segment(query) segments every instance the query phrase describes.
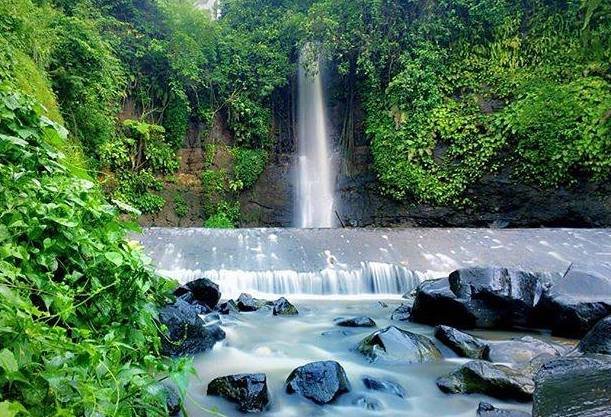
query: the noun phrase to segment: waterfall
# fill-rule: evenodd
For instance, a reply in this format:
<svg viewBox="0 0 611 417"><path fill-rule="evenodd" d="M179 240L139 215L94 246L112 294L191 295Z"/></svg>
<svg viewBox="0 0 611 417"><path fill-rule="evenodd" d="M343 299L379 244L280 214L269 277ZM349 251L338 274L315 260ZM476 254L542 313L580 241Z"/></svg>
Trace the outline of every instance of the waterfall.
<svg viewBox="0 0 611 417"><path fill-rule="evenodd" d="M330 228L335 225L334 216L334 194L332 160L329 150L329 140L327 132L325 109L320 72L320 58L317 54L314 60L310 58L314 53L314 47L310 44L305 47L300 54L298 76L298 147L299 151L298 158L296 205L296 226L302 228Z"/></svg>

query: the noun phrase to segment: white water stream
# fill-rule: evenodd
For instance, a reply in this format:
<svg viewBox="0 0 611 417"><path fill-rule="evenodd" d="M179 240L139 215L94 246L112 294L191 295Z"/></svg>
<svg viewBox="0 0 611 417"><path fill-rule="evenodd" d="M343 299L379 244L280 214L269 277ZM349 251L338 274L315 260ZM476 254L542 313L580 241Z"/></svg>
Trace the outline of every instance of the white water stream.
<svg viewBox="0 0 611 417"><path fill-rule="evenodd" d="M315 54L312 45L307 45L302 52L300 57L298 79L298 161L295 226L302 228L329 228L335 226L334 215L334 192L332 160L329 148L329 139L327 131L325 109L322 87L319 58L311 59L311 55Z"/></svg>

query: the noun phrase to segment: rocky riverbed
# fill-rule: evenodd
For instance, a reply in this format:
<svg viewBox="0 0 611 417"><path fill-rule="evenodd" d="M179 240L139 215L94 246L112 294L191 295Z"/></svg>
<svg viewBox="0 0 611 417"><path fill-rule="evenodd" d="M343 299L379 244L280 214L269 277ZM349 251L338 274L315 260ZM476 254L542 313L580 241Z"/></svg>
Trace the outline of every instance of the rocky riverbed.
<svg viewBox="0 0 611 417"><path fill-rule="evenodd" d="M603 416L610 411L611 377L611 327L610 278L580 266L574 266L557 281L550 281L549 276L501 268L470 268L453 272L448 279L424 282L411 294L384 300L358 299L313 299L283 298L264 300L243 294L235 300L219 301L221 295L216 284L206 279L191 282L176 291L177 301L161 311L160 318L169 326L171 343L163 343L167 354L174 355L195 354L196 377L191 381L185 407L190 417L213 415L237 416L243 413L262 413L267 416L417 416L421 417L480 416L534 417ZM562 320L549 319L554 310ZM579 291L573 289L575 280L579 280Z"/></svg>

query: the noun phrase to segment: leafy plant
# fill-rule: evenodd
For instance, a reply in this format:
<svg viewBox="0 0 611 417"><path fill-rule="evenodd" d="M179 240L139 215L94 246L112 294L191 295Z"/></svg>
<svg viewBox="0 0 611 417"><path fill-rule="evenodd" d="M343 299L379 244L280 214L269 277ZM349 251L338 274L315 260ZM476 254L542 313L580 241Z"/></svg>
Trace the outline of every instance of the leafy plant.
<svg viewBox="0 0 611 417"><path fill-rule="evenodd" d="M267 153L262 149L254 149L238 147L232 149L231 153L234 159L234 178L239 181L241 186L237 189L249 188L253 186L264 170L267 162Z"/></svg>
<svg viewBox="0 0 611 417"><path fill-rule="evenodd" d="M174 208L176 215L180 218L182 218L186 216L188 212L188 205L186 201L182 195L180 194L176 194L174 198Z"/></svg>

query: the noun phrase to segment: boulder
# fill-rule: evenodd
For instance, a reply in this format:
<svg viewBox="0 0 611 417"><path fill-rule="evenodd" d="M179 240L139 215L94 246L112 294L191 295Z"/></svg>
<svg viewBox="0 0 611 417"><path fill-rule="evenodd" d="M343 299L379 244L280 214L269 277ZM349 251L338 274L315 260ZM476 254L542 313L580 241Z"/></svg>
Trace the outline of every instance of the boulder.
<svg viewBox="0 0 611 417"><path fill-rule="evenodd" d="M497 322L497 314L495 310L487 306L483 301L475 300L460 299L451 291L448 277L440 279L424 281L419 285L411 313L410 319L416 322L432 325L442 324L462 329L468 329L477 327L484 328L493 328Z"/></svg>
<svg viewBox="0 0 611 417"><path fill-rule="evenodd" d="M391 320L400 321L405 321L409 320L411 313L412 309L411 305L403 303L398 307L394 310L391 316Z"/></svg>
<svg viewBox="0 0 611 417"><path fill-rule="evenodd" d="M611 265L606 264L596 266L572 265L564 276L547 292L543 296L537 310L539 321L544 325L551 328L554 335L575 338L581 338L599 321L611 313Z"/></svg>
<svg viewBox="0 0 611 417"><path fill-rule="evenodd" d="M611 314L605 318L599 321L584 337L577 346L578 350L583 353L602 354L611 355Z"/></svg>
<svg viewBox="0 0 611 417"><path fill-rule="evenodd" d="M541 297L545 284L549 280L542 274L497 267L475 267L456 270L449 275L450 290L460 299L479 300L485 302L488 307L494 309L498 315L496 325L504 327L521 326L527 326L532 322L534 309Z"/></svg>
<svg viewBox="0 0 611 417"><path fill-rule="evenodd" d="M480 268L476 267L456 270L450 274L449 278L423 282L417 289L416 297L412 310L412 320L431 325L443 324L462 329L475 328L507 328L529 326L536 322L535 312L544 290L550 283L549 275L495 267Z"/></svg>
<svg viewBox="0 0 611 417"><path fill-rule="evenodd" d="M477 393L488 395L495 398L513 400L527 402L531 401L534 388L534 384L532 378L519 371L505 366L493 364L489 362L481 360L474 360L463 365L446 377L438 378L436 382L441 391L448 393L464 393L466 394Z"/></svg>
<svg viewBox="0 0 611 417"><path fill-rule="evenodd" d="M207 390L208 395L220 396L230 401L238 404L238 408L241 412L250 413L258 413L263 411L268 405L270 401L266 378L265 374L259 373L257 374L239 374L220 377L215 379L209 383Z"/></svg>
<svg viewBox="0 0 611 417"><path fill-rule="evenodd" d="M168 333L162 336L162 350L165 355L174 356L192 355L210 350L216 342L225 339L225 332L218 325L208 325L202 320L193 306L179 299L174 304L168 305L162 308L159 313L159 319L162 324L166 325L168 329Z"/></svg>
<svg viewBox="0 0 611 417"><path fill-rule="evenodd" d="M532 417L529 413L517 410L503 409L496 408L491 404L484 402L480 402L477 411L477 417Z"/></svg>
<svg viewBox="0 0 611 417"><path fill-rule="evenodd" d="M292 371L286 381L286 392L290 394L296 393L306 398L319 404L325 404L333 401L341 395L350 391L351 387L345 372L341 365L337 362L333 361L321 361L309 363Z"/></svg>
<svg viewBox="0 0 611 417"><path fill-rule="evenodd" d="M250 312L258 310L264 307L273 306L273 303L266 300L257 299L246 293L242 293L238 298L236 302L237 307L239 311L244 312Z"/></svg>
<svg viewBox="0 0 611 417"><path fill-rule="evenodd" d="M194 299L202 304L206 305L209 309L213 309L218 303L221 297L218 285L212 281L206 278L201 278L188 282L185 286L193 295Z"/></svg>
<svg viewBox="0 0 611 417"><path fill-rule="evenodd" d="M468 334L448 326L440 325L435 327L434 336L458 355L464 357L474 359L483 359L488 346L486 343Z"/></svg>
<svg viewBox="0 0 611 417"><path fill-rule="evenodd" d="M403 330L394 326L390 326L377 331L364 338L357 346L357 351L368 357L372 361L382 358L386 360L416 363L440 359L442 355L436 346L427 337Z"/></svg>
<svg viewBox="0 0 611 417"><path fill-rule="evenodd" d="M514 339L506 341L500 341L496 342L488 341L483 358L492 362L504 363L521 364L528 363L536 357L541 356L551 357L560 356L566 353L566 349L562 346L555 344L548 343L538 339L528 336L518 339Z"/></svg>
<svg viewBox="0 0 611 417"><path fill-rule="evenodd" d="M367 389L376 391L388 394L397 396L401 398L407 398L407 392L404 387L397 383L389 380L377 378L369 376L365 376L361 379Z"/></svg>
<svg viewBox="0 0 611 417"><path fill-rule="evenodd" d="M335 325L342 327L376 327L376 324L373 319L365 316L358 316L360 317L344 318L339 318L335 320Z"/></svg>
<svg viewBox="0 0 611 417"><path fill-rule="evenodd" d="M384 408L380 401L374 398L368 397L364 395L360 395L352 400L352 405L368 410L376 411L381 410Z"/></svg>
<svg viewBox="0 0 611 417"><path fill-rule="evenodd" d="M273 303L273 315L297 315L298 311L296 307L292 304L285 298L281 297Z"/></svg>
<svg viewBox="0 0 611 417"><path fill-rule="evenodd" d="M240 309L239 311L237 304L234 300L229 300L227 301L222 303L218 305L217 304L216 310L221 314L226 315L232 313L239 313Z"/></svg>
<svg viewBox="0 0 611 417"><path fill-rule="evenodd" d="M203 316L203 318L204 322L208 325L213 324L220 324L221 322L221 318L219 313L217 312L212 312Z"/></svg>
<svg viewBox="0 0 611 417"><path fill-rule="evenodd" d="M169 384L162 384L160 386L164 393L166 398L166 408L169 417L183 417L183 412L182 414L183 406L182 400L180 397L175 387Z"/></svg>
<svg viewBox="0 0 611 417"><path fill-rule="evenodd" d="M610 415L611 405L611 360L605 355L586 357L567 357L555 359L544 364L535 377L535 387L533 403L533 417L605 417Z"/></svg>
<svg viewBox="0 0 611 417"><path fill-rule="evenodd" d="M211 311L208 306L196 300L191 292L189 292L191 291L184 293L176 299L181 300L193 306L195 310L198 314L206 314L210 312Z"/></svg>

